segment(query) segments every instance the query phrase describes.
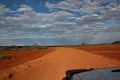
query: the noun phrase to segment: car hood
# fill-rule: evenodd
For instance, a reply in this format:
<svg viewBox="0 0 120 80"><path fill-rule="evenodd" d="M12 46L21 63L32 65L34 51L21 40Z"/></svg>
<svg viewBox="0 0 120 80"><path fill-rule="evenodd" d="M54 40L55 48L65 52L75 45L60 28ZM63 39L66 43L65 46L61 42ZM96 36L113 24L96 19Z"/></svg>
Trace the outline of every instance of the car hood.
<svg viewBox="0 0 120 80"><path fill-rule="evenodd" d="M72 78L72 80L120 80L120 67L118 68L113 68L101 69L97 69L85 72L81 73L74 74Z"/></svg>

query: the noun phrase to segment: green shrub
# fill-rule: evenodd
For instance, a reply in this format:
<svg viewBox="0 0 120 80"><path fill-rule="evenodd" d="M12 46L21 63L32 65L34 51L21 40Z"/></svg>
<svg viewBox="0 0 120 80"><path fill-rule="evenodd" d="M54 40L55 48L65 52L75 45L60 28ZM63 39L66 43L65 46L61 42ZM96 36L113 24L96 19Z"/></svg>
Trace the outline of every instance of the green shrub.
<svg viewBox="0 0 120 80"><path fill-rule="evenodd" d="M4 56L0 56L0 58L1 60L6 59L10 60L14 57L10 56L2 55Z"/></svg>
<svg viewBox="0 0 120 80"><path fill-rule="evenodd" d="M40 49L47 49L49 47L45 46L41 46Z"/></svg>

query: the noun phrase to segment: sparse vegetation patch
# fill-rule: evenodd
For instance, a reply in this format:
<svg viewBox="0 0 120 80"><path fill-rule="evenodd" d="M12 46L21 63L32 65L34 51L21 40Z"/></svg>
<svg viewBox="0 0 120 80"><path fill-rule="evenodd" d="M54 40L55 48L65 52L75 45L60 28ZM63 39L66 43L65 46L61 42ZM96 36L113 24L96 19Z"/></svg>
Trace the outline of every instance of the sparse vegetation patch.
<svg viewBox="0 0 120 80"><path fill-rule="evenodd" d="M0 60L2 60L6 59L10 60L14 57L10 56L2 55L4 56L0 56Z"/></svg>

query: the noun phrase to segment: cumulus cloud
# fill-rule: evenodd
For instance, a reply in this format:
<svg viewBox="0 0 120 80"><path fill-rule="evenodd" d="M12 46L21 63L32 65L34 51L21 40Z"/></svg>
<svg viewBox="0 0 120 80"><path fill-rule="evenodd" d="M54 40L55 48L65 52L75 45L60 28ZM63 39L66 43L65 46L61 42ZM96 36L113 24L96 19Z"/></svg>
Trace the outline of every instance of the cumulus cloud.
<svg viewBox="0 0 120 80"><path fill-rule="evenodd" d="M47 2L46 1L46 5L45 3L46 7L52 10L53 8L53 10L56 9L65 9L75 11L77 11L79 8L80 7L79 4L80 3L79 0L73 0L75 1L69 0L65 0L67 1L60 1L59 3L55 4L54 4Z"/></svg>
<svg viewBox="0 0 120 80"><path fill-rule="evenodd" d="M0 24L3 28L4 26L9 27L40 27L44 28L42 27L53 26L61 26L65 27L63 26L69 26L73 24L71 23L59 22L59 19L63 19L66 20L74 15L68 12L61 11L57 12L53 12L48 14L49 13L37 13L33 11L26 13L23 14L23 15L11 17L3 17L5 16L0 17L1 22L0 23Z"/></svg>
<svg viewBox="0 0 120 80"><path fill-rule="evenodd" d="M120 33L114 33L116 32L112 33L101 33L94 35L94 38L91 43L95 43L93 44L98 43L96 44L101 43L111 43L115 41L120 40L120 35L119 37Z"/></svg>
<svg viewBox="0 0 120 80"><path fill-rule="evenodd" d="M30 6L26 5L21 5L19 9L16 10L19 12L28 12L32 11L32 8Z"/></svg>
<svg viewBox="0 0 120 80"><path fill-rule="evenodd" d="M120 31L120 25L118 24L113 24L102 31L105 33L119 33Z"/></svg>
<svg viewBox="0 0 120 80"><path fill-rule="evenodd" d="M120 6L116 7L106 11L104 17L106 18L119 19L120 19Z"/></svg>
<svg viewBox="0 0 120 80"><path fill-rule="evenodd" d="M73 16L73 14L68 12L61 11L59 12L55 12L51 13L50 17L51 15L53 19L65 18L69 18Z"/></svg>
<svg viewBox="0 0 120 80"><path fill-rule="evenodd" d="M66 0L62 1L58 2L60 3L53 4L55 3L46 2L46 7L50 9L50 10L63 9L67 10L74 11L82 13L88 13L89 11L89 15L91 12L91 14L96 12L103 13L104 13L106 9L110 9L115 7L119 5L119 4L118 0L104 0L106 1L102 0Z"/></svg>
<svg viewBox="0 0 120 80"><path fill-rule="evenodd" d="M96 22L99 22L103 20L103 18L98 16L88 16L90 17L85 17L81 19L77 19L76 22L78 25L82 25L89 24Z"/></svg>
<svg viewBox="0 0 120 80"><path fill-rule="evenodd" d="M44 21L49 20L50 21L62 19L66 19L67 20L69 18L75 16L73 14L68 12L63 11L59 11L57 12L53 12L48 14L46 13L47 14L42 14L43 18L43 20L46 20Z"/></svg>
<svg viewBox="0 0 120 80"><path fill-rule="evenodd" d="M72 22L53 22L55 23L48 24L48 26L59 27L75 27L76 25L76 23Z"/></svg>
<svg viewBox="0 0 120 80"><path fill-rule="evenodd" d="M9 11L10 9L8 7L7 9L5 5L0 5L0 15L1 15Z"/></svg>
<svg viewBox="0 0 120 80"><path fill-rule="evenodd" d="M118 1L119 0L63 0L56 3L54 3L46 2L45 5L49 10L53 10L48 13L35 12L33 7L31 6L26 5L22 5L16 11L18 15L10 16L0 16L0 33L5 35L0 35L0 37L2 37L5 39L9 39L11 42L13 38L15 41L18 40L25 41L31 38L34 38L32 42L30 41L32 43L37 41L38 42L42 39L49 41L47 40L53 40L52 43L59 44L68 44L75 43L73 44L88 43L92 43L109 42L117 40L120 40L120 38L119 34L120 30L119 21L118 22L116 21L120 19L120 7ZM3 14L7 12L11 12L10 10L3 5L1 6L0 7L0 14ZM0 39L0 40L5 41L1 39ZM50 44L48 43L47 43L45 44Z"/></svg>

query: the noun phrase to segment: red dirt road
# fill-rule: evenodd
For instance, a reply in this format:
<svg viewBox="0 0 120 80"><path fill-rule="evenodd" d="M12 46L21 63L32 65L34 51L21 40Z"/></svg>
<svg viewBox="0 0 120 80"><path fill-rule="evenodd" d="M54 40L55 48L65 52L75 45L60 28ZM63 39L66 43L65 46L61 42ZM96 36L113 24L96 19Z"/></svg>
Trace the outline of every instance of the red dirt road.
<svg viewBox="0 0 120 80"><path fill-rule="evenodd" d="M120 66L120 62L108 59L109 58L105 58L98 55L89 53L81 50L73 49L75 48L71 48L58 47L55 51L48 54L40 58L23 64L15 67L11 68L11 70L9 70L9 72L4 73L3 76L6 75L9 75L6 73L12 74L12 77L4 77L4 78L2 77L0 80L2 79L3 80L5 79L5 80L62 80L65 76L65 71L73 69L78 69L95 68L101 68L112 67L116 67ZM10 79L6 79L7 78L12 78Z"/></svg>

